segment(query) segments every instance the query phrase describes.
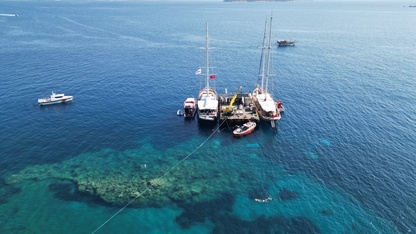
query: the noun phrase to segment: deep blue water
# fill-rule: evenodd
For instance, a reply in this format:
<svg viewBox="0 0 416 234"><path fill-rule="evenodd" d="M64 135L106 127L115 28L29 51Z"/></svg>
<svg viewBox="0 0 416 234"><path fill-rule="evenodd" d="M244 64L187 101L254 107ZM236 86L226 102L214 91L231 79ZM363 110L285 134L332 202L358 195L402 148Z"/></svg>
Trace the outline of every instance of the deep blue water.
<svg viewBox="0 0 416 234"><path fill-rule="evenodd" d="M98 228L97 233L407 233L416 233L416 105L416 9L409 8L407 1L330 2L318 1L265 3L175 2L22 2L0 2L0 14L18 14L18 17L0 16L0 127L0 169L1 173L0 226L1 233L90 233ZM254 133L241 139L235 139L228 128L220 130L199 126L197 121L186 121L175 115L187 97L196 96L203 82L194 72L204 64L205 22L209 23L210 44L213 48L210 62L216 74L215 86L220 93L226 88L233 93L241 84L245 92L254 89L257 77L264 23L273 13L273 39L296 39L296 47L273 49L273 94L284 102L286 111L276 129L261 123ZM77 191L81 181L128 181L146 171L148 178L158 178L160 171L166 171L203 143L213 133L212 137L169 175L177 191L196 190L206 184L210 185L190 197L171 201L160 206L150 205L138 208L128 207L99 229L122 206L103 202L99 197ZM49 95L51 91L73 95L75 101L62 105L38 107L36 99ZM268 204L256 203L253 198L274 197ZM10 180L12 176L22 177L22 181L13 184ZM152 199L153 193L144 193L139 199Z"/></svg>

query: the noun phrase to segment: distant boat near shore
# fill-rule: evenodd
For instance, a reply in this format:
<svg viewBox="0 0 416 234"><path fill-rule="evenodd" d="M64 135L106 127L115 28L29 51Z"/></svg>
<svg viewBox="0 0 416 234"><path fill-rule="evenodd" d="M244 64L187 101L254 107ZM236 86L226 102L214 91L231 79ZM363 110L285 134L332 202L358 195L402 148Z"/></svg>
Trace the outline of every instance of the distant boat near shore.
<svg viewBox="0 0 416 234"><path fill-rule="evenodd" d="M278 41L277 42L278 46L280 47L291 46L295 46L295 42L297 41L282 40Z"/></svg>

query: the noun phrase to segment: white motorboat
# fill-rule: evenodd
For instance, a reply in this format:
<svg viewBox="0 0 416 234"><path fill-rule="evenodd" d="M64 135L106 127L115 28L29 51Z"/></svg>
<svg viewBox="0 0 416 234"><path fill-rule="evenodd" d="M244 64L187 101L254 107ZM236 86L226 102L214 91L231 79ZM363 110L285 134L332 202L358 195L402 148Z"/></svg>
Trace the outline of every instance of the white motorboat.
<svg viewBox="0 0 416 234"><path fill-rule="evenodd" d="M38 104L41 105L48 105L52 104L65 103L73 100L73 96L66 96L63 94L57 94L53 92L52 93L50 97L40 98L38 100Z"/></svg>

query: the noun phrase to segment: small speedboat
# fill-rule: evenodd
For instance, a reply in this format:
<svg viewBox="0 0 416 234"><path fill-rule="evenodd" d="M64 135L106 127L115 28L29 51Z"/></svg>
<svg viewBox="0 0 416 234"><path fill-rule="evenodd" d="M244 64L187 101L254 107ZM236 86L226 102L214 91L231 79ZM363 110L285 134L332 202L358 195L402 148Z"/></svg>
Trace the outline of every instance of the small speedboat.
<svg viewBox="0 0 416 234"><path fill-rule="evenodd" d="M187 98L184 103L184 117L187 118L192 118L194 117L196 113L197 107L196 99L194 98Z"/></svg>
<svg viewBox="0 0 416 234"><path fill-rule="evenodd" d="M73 96L66 96L63 94L57 94L53 92L52 93L50 97L40 98L38 100L38 104L41 105L48 105L52 104L65 103L73 100Z"/></svg>
<svg viewBox="0 0 416 234"><path fill-rule="evenodd" d="M252 132L253 132L256 127L256 123L251 121L248 121L241 126L237 126L234 130L233 132L233 136L237 137L241 137L250 134Z"/></svg>

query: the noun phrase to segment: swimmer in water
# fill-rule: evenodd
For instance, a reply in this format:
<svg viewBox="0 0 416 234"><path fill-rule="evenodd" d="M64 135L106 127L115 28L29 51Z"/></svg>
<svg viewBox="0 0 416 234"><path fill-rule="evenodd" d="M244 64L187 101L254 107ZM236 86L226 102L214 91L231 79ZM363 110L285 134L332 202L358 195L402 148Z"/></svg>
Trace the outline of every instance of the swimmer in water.
<svg viewBox="0 0 416 234"><path fill-rule="evenodd" d="M270 196L265 199L257 199L256 197L255 201L258 202L262 202L263 203L268 202L272 200L272 199Z"/></svg>

